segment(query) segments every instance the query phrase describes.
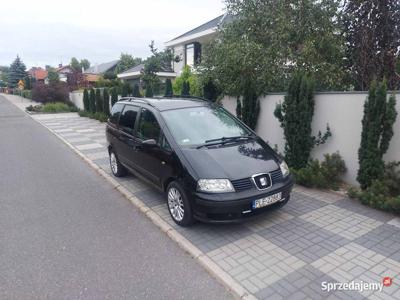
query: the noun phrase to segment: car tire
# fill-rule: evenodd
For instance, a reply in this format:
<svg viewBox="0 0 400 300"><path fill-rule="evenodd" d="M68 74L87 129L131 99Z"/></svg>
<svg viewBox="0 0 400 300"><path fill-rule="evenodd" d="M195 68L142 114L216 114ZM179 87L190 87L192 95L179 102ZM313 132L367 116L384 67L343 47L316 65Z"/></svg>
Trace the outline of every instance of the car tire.
<svg viewBox="0 0 400 300"><path fill-rule="evenodd" d="M115 152L111 149L109 152L109 158L110 166L112 174L116 177L122 177L126 175L127 174L127 170L126 169L119 161L117 156Z"/></svg>
<svg viewBox="0 0 400 300"><path fill-rule="evenodd" d="M178 182L174 181L169 184L166 191L167 201L167 207L171 217L175 223L181 226L189 226L194 223L193 213L191 204L184 190Z"/></svg>

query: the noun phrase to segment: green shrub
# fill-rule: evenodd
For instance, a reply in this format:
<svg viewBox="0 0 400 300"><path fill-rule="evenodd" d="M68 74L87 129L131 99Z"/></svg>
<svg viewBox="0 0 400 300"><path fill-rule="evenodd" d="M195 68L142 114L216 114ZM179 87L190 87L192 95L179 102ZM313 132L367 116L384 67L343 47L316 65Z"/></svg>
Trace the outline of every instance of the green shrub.
<svg viewBox="0 0 400 300"><path fill-rule="evenodd" d="M337 190L342 182L340 178L347 170L344 160L343 160L338 152L333 154L325 154L324 159L321 164L318 160L310 160L305 168L297 169L292 170L294 176L297 183L304 186Z"/></svg>
<svg viewBox="0 0 400 300"><path fill-rule="evenodd" d="M350 198L358 198L362 203L371 207L379 209L396 213L400 213L400 170L397 168L400 166L400 162L392 162L385 165L384 174L381 179L372 181L369 187L363 190L355 189L357 188L352 187L348 189L347 193Z"/></svg>
<svg viewBox="0 0 400 300"><path fill-rule="evenodd" d="M57 102L53 103L47 103L42 106L42 111L45 112L51 113L68 112L74 112L78 110L74 107L70 106L65 103Z"/></svg>
<svg viewBox="0 0 400 300"><path fill-rule="evenodd" d="M39 112L50 113L73 112L77 112L79 110L78 109L72 105L69 105L65 103L59 102L50 102L52 103L47 103L43 105L37 105L33 106L31 105L26 108L27 111L36 112L41 113Z"/></svg>
<svg viewBox="0 0 400 300"><path fill-rule="evenodd" d="M108 116L103 113L98 112L94 113L89 112L85 111L79 111L78 114L82 117L87 117L93 119L95 119L101 122L106 122L108 120Z"/></svg>

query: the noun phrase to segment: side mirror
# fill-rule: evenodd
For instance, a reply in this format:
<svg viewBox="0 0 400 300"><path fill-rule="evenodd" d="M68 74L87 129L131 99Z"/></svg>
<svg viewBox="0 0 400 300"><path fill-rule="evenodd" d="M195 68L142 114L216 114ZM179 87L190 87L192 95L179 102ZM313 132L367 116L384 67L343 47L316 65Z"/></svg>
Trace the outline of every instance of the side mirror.
<svg viewBox="0 0 400 300"><path fill-rule="evenodd" d="M142 141L142 145L146 147L155 147L157 144L156 140L152 139L150 139Z"/></svg>

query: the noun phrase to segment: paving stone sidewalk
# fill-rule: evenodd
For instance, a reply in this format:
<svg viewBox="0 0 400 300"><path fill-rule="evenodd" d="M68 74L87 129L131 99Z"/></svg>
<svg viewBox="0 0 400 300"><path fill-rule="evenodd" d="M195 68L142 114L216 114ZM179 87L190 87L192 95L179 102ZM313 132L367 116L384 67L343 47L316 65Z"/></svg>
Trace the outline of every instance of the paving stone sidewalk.
<svg viewBox="0 0 400 300"><path fill-rule="evenodd" d="M140 180L131 175L117 180L133 193L185 237L246 288L251 294L260 299L400 299L400 220L392 215L365 207L357 202L335 194L297 187L294 190L291 200L284 208L267 213L262 217L243 224L233 225L210 225L198 223L189 228L180 228L173 223L168 213L164 196ZM105 136L105 125L97 121L79 117L77 114L58 114L56 115L35 115L34 118L61 136L107 172L110 173ZM380 283L385 275L393 278L393 284L381 291L322 291L321 282L343 282L358 281Z"/></svg>

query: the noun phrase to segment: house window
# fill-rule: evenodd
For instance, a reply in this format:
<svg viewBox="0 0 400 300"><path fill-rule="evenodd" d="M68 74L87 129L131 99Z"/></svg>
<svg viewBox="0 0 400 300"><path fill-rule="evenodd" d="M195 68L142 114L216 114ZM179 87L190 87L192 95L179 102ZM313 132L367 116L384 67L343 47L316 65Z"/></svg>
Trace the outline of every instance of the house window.
<svg viewBox="0 0 400 300"><path fill-rule="evenodd" d="M191 67L195 66L200 62L201 54L201 44L197 42L189 44L188 43L185 47L185 64Z"/></svg>

